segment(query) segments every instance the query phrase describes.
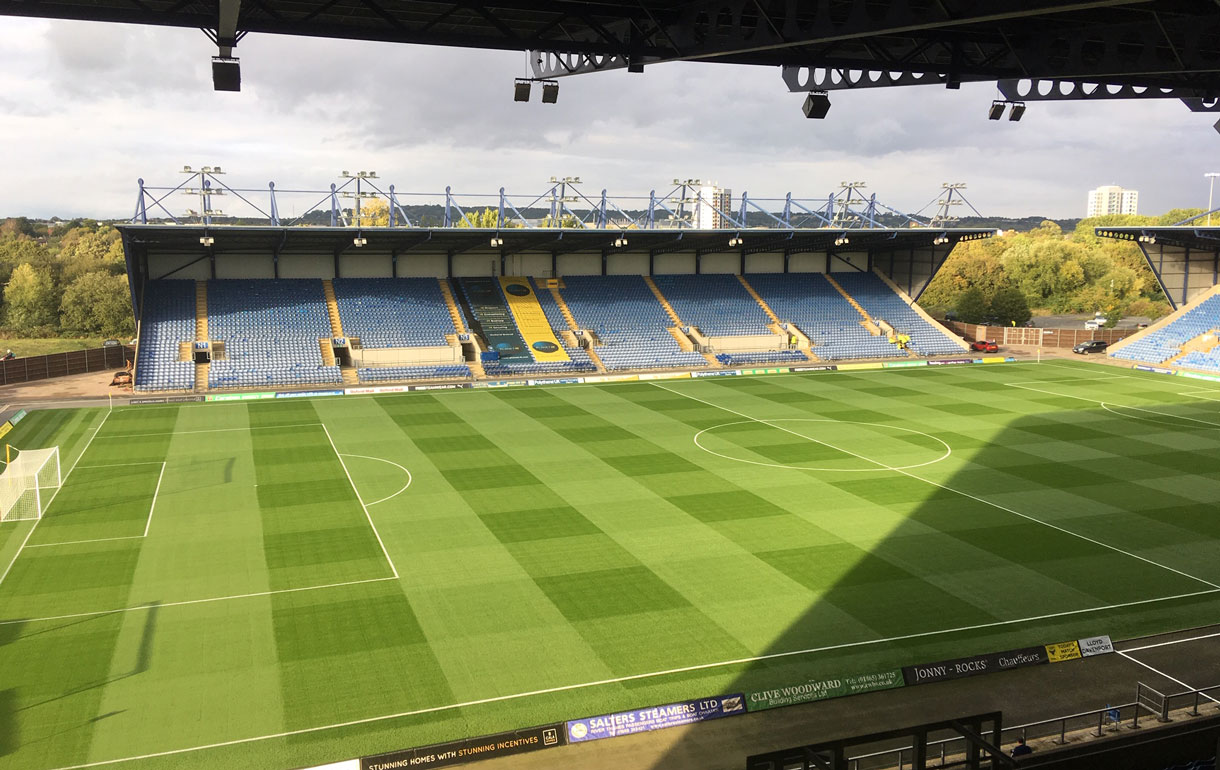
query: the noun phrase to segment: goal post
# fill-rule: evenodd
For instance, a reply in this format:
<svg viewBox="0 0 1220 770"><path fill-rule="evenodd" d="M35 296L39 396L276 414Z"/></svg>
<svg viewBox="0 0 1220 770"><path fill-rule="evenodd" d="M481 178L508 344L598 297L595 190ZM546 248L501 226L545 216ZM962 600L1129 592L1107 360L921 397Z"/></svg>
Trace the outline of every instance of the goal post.
<svg viewBox="0 0 1220 770"><path fill-rule="evenodd" d="M58 446L45 449L33 449L19 450L0 474L0 522L18 521L41 518L52 494L61 485L61 472Z"/></svg>

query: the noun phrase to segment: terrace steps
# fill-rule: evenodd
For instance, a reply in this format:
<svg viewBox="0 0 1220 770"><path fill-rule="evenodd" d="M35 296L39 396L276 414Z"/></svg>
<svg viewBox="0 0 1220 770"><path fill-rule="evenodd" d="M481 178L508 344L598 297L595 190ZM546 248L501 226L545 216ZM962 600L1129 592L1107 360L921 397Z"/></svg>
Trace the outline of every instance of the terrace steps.
<svg viewBox="0 0 1220 770"><path fill-rule="evenodd" d="M330 279L324 279L322 283L326 302L328 316L330 321L332 337L345 337L343 331L336 298L334 291L333 284Z"/></svg>
<svg viewBox="0 0 1220 770"><path fill-rule="evenodd" d="M203 363L196 363L195 368L195 385L194 390L198 392L208 391L208 380L210 367L210 363L205 362Z"/></svg>
<svg viewBox="0 0 1220 770"><path fill-rule="evenodd" d="M460 309L459 309L451 287L447 279L441 278L438 280L441 291L457 332L460 334L468 333Z"/></svg>
<svg viewBox="0 0 1220 770"><path fill-rule="evenodd" d="M572 332L579 330L579 326L570 309L560 292L558 286L554 286L549 289L565 321ZM597 368L597 371L603 373L607 371L606 367L595 351L593 344L584 350L589 355L590 359Z"/></svg>
<svg viewBox="0 0 1220 770"><path fill-rule="evenodd" d="M357 385L359 381L357 370L353 367L343 367L341 370L341 374L342 380L345 385Z"/></svg>
<svg viewBox="0 0 1220 770"><path fill-rule="evenodd" d="M823 274L823 276L849 303L859 314L862 319L860 323L874 336L879 336L883 333L881 330L861 305L833 278L828 274Z"/></svg>
<svg viewBox="0 0 1220 770"><path fill-rule="evenodd" d="M643 276L645 282L649 288L668 314L675 325L681 328L685 325L669 302L664 296L659 288L654 281L651 276Z"/></svg>
<svg viewBox="0 0 1220 770"><path fill-rule="evenodd" d="M775 324L782 324L780 319L765 301L749 283L743 274L736 276L740 283L766 314Z"/></svg>
<svg viewBox="0 0 1220 770"><path fill-rule="evenodd" d="M196 341L205 341L209 339L208 330L207 303L207 281L196 281L195 286L195 292L196 306L195 310L196 322Z"/></svg>
<svg viewBox="0 0 1220 770"><path fill-rule="evenodd" d="M323 364L326 366L334 366L336 362L332 341L330 338L319 338L318 342Z"/></svg>
<svg viewBox="0 0 1220 770"><path fill-rule="evenodd" d="M1220 346L1220 334L1217 333L1217 329L1214 328L1195 337L1181 345L1180 352L1163 362L1164 365L1172 365L1187 355L1194 352L1207 353Z"/></svg>

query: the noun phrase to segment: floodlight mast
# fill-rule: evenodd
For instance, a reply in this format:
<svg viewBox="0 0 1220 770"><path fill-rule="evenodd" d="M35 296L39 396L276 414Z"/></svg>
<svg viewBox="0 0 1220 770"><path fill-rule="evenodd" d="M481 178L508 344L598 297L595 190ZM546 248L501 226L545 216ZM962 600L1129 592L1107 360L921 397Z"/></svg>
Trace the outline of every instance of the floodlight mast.
<svg viewBox="0 0 1220 770"><path fill-rule="evenodd" d="M189 185L196 175L199 179L199 187L184 186L181 190L183 194L199 196L199 209L197 213L189 209L188 213L194 216L199 216L202 224L206 227L212 225L212 218L225 216L224 212L212 208L212 196L224 195L226 191L212 186L212 181L209 177L222 175L225 173L220 166L203 166L197 170L188 165L184 165L181 173L186 174L190 177L184 185Z"/></svg>

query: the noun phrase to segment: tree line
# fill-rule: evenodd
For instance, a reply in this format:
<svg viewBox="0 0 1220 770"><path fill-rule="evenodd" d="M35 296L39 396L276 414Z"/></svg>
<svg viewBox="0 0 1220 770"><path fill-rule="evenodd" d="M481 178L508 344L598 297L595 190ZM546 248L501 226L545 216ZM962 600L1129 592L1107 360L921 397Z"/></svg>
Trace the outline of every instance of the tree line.
<svg viewBox="0 0 1220 770"><path fill-rule="evenodd" d="M49 227L37 225L24 218L9 218L0 223L0 283L4 286L0 311L0 334L9 337L95 336L128 338L135 332L120 234L114 227L92 220L76 220L54 223Z"/></svg>
<svg viewBox="0 0 1220 770"><path fill-rule="evenodd" d="M918 301L933 314L955 313L962 322L1024 323L1033 314L1100 313L1111 326L1124 316L1160 317L1170 312L1170 306L1136 243L1096 237L1094 227L1157 226L1172 225L1202 211L1177 209L1160 216L1112 215L1082 220L1068 233L1050 220L1027 232L1007 231L997 237L958 244Z"/></svg>

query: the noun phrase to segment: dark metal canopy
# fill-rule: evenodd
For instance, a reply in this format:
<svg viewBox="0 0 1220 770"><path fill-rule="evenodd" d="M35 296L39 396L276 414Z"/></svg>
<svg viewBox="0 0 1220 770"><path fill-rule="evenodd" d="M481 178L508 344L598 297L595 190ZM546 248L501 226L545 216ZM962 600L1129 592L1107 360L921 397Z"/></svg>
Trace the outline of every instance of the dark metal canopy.
<svg viewBox="0 0 1220 770"><path fill-rule="evenodd" d="M1220 282L1220 215L1217 215L1215 227L1205 225L1118 227L1099 227L1094 229L1098 236L1134 242L1140 248L1172 306L1176 309L1205 293Z"/></svg>
<svg viewBox="0 0 1220 770"><path fill-rule="evenodd" d="M812 3L787 0L640 0L628 3L582 0L407 1L403 0L21 0L0 0L0 14L204 28L228 58L244 33L255 32L508 50L530 51L536 78L548 78L618 67L637 71L647 65L680 60L783 66L785 83L794 91L941 83L951 88L968 81L997 80L1008 99L1185 97L1194 109L1211 109L1220 88L1220 8L1213 0L987 0L821 0ZM1052 91L1019 86L1018 79L1061 81Z"/></svg>

